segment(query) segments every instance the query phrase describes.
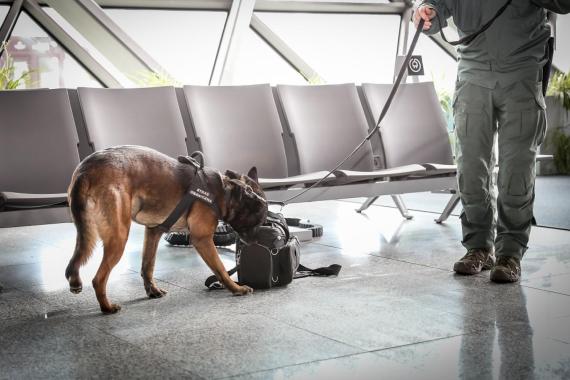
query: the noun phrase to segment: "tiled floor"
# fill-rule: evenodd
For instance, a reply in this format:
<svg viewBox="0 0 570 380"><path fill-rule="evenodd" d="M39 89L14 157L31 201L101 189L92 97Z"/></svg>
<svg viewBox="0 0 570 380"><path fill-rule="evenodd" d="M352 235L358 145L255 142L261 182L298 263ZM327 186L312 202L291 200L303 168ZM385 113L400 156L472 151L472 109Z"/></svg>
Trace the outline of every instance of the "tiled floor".
<svg viewBox="0 0 570 380"><path fill-rule="evenodd" d="M69 293L63 271L74 247L75 229L69 224L0 229L0 279L5 289L0 295L0 378L184 378L301 379L570 379L570 232L540 228L532 231L531 246L523 263L523 282L519 285L497 285L489 282L488 273L473 277L457 277L450 271L453 261L462 255L458 217L452 217L445 225L435 225L432 213L414 212L415 218L405 222L394 208L373 206L362 215L354 212L355 203L340 201L287 206L286 215L305 217L324 225L325 236L302 247L302 263L308 266L343 264L339 278L301 278L286 288L257 292L248 297L234 297L223 291L207 291L202 284L210 271L193 250L160 245L155 274L162 288L170 290L166 298L147 300L139 273L143 228L134 227L123 259L114 270L107 290L111 299L122 304L123 310L112 316L101 315L91 285L79 295ZM89 284L102 254L100 248L81 273L85 284ZM226 249L219 250L227 267L233 265L233 253Z"/></svg>

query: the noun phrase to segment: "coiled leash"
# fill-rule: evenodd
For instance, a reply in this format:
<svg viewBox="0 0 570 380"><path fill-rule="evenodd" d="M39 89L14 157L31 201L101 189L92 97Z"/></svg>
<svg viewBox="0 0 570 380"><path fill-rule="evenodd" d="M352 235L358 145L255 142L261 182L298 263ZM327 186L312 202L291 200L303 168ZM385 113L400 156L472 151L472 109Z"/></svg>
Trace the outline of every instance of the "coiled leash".
<svg viewBox="0 0 570 380"><path fill-rule="evenodd" d="M398 90L420 35L422 33L425 20L421 17L409 49L401 66L388 98L374 127L356 148L322 178L301 192L283 201L268 201L267 204L273 204L280 205L281 209L293 200L301 196L321 184L326 179L332 175L345 163L376 133L380 133L380 125L388 111L394 97ZM453 46L463 44L468 45L477 37L488 29L493 23L505 10L511 4L512 0L507 0L505 4L498 10L496 14L477 31L456 41L448 41L442 30L443 23L438 12L436 12L437 20L440 26L440 33L443 40Z"/></svg>

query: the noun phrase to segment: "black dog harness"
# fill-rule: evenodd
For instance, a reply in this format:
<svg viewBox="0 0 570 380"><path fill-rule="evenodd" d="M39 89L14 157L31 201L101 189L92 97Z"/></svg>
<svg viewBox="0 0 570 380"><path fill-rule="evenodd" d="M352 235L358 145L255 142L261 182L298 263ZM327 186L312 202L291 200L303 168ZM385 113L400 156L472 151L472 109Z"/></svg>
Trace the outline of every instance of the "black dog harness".
<svg viewBox="0 0 570 380"><path fill-rule="evenodd" d="M168 232L184 213L188 211L196 200L202 201L216 212L218 219L221 219L222 215L221 211L208 184L207 174L214 174L212 173L205 173L210 169L204 168L203 161L203 156L201 152L195 152L190 156L179 156L178 161L185 164L191 164L194 168L194 176L189 187L175 208L167 218L160 224L152 228L158 229L163 232ZM200 157L200 163L195 159L195 157Z"/></svg>

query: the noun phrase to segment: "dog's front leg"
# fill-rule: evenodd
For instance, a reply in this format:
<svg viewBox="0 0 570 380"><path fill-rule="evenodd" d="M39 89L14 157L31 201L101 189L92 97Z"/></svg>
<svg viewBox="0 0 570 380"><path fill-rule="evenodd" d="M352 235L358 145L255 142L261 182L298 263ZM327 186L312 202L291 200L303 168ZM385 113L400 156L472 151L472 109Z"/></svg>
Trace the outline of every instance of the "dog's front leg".
<svg viewBox="0 0 570 380"><path fill-rule="evenodd" d="M145 230L141 273L144 283L145 290L149 298L159 298L167 294L167 291L157 287L153 277L156 256L158 244L162 233L161 231L155 228L147 228Z"/></svg>
<svg viewBox="0 0 570 380"><path fill-rule="evenodd" d="M227 273L213 242L213 237L217 224L217 218L210 208L200 203L196 203L193 207L187 220L190 231L192 243L202 258L208 266L225 287L235 295L245 295L253 292L253 289L247 286L240 286L233 281Z"/></svg>

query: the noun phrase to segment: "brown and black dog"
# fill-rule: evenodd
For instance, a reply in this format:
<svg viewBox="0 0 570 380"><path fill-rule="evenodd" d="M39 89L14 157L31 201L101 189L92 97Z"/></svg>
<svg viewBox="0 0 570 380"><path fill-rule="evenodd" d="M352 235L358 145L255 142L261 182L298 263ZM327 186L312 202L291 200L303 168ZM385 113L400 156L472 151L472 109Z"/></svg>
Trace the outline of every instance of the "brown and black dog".
<svg viewBox="0 0 570 380"><path fill-rule="evenodd" d="M157 287L153 275L158 243L163 232L156 227L169 216L191 184L196 170L194 166L182 163L152 149L138 146L119 146L94 153L81 162L74 172L68 193L68 198L72 215L77 231L76 247L65 273L70 285L71 292L78 293L83 289L79 269L90 257L98 239L102 239L104 250L103 260L92 282L101 310L105 313L114 313L121 309L119 305L110 303L106 295L106 285L111 271L121 258L128 238L131 221L144 225L145 231L141 274L147 295L151 298L161 297L167 292ZM257 182L257 171L253 167L246 176L227 170L223 176L219 171L207 177L208 186L214 196L222 220L226 221L246 241L254 235L256 228L265 221L267 210L265 195ZM213 237L218 221L218 214L205 203L197 200L172 227L173 231L189 230L192 243L208 266L229 291L236 295L252 293L251 287L237 285L228 275L213 243Z"/></svg>

